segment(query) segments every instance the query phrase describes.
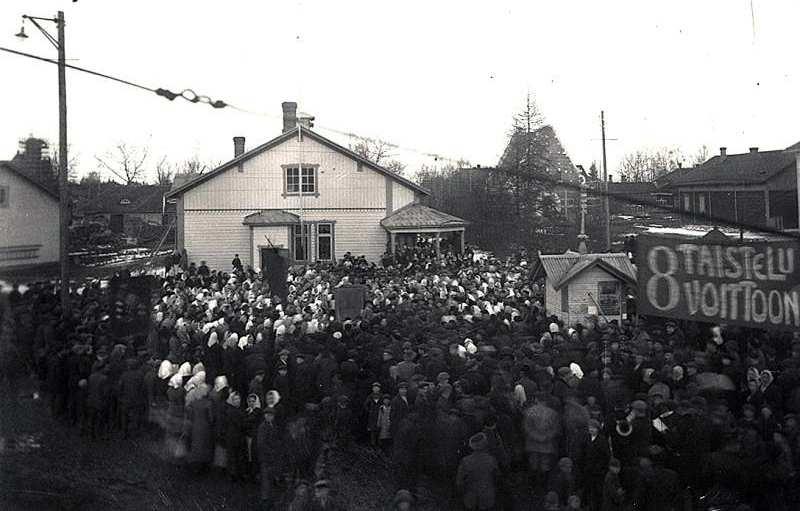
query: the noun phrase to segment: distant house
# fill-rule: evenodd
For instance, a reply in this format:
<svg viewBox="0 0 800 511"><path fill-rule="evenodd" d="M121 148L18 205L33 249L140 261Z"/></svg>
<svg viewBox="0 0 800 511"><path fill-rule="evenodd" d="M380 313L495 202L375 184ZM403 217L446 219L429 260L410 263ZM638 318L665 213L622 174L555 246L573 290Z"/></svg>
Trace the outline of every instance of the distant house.
<svg viewBox="0 0 800 511"><path fill-rule="evenodd" d="M671 192L675 199L675 207L691 218L701 218L705 215L735 223L765 226L781 229L794 229L798 227L797 184L797 162L794 153L790 150L759 151L755 146L746 154L728 154L724 146L718 155L698 166L689 169L672 179L662 190Z"/></svg>
<svg viewBox="0 0 800 511"><path fill-rule="evenodd" d="M649 182L612 182L608 182L609 204L610 213L636 212L635 211L646 209L641 203L648 203L653 201L653 195L656 191L655 183Z"/></svg>
<svg viewBox="0 0 800 511"><path fill-rule="evenodd" d="M56 191L33 178L11 162L0 162L0 269L23 266L31 266L57 262L59 258L60 235L59 224L59 200Z"/></svg>
<svg viewBox="0 0 800 511"><path fill-rule="evenodd" d="M211 171L177 183L166 196L167 201L175 199L177 212L176 231L178 249L186 253L188 262L206 261L211 266L228 269L233 256L238 253L242 262L255 268L284 268L286 264L301 264L318 261L334 261L348 252L356 256L363 255L371 262L379 262L384 253L421 236L461 247L466 222L423 206L419 199L429 194L427 190L313 131L308 120L297 116L297 103L287 102L282 104L284 125L282 134L248 151L243 137L234 137L234 158Z"/></svg>
<svg viewBox="0 0 800 511"><path fill-rule="evenodd" d="M556 315L569 325L584 321L588 315L604 316L609 320L620 320L626 317L626 301L628 290L636 287L636 270L627 255L620 253L580 254L576 252L568 251L562 254L539 255L539 264L534 273L534 278L545 275L545 307L547 315Z"/></svg>
<svg viewBox="0 0 800 511"><path fill-rule="evenodd" d="M163 197L169 190L170 186L139 184L122 185L114 182L83 182L69 186L73 204L73 219L79 221L101 220L107 224L110 230L117 233L124 233L135 236L139 225L143 223L154 225L169 225L174 219L174 204L166 204Z"/></svg>

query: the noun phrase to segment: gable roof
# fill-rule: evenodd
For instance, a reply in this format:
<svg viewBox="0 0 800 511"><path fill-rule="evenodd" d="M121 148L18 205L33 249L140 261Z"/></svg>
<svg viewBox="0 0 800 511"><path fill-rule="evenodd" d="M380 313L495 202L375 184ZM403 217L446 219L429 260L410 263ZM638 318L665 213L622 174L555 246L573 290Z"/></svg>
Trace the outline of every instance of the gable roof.
<svg viewBox="0 0 800 511"><path fill-rule="evenodd" d="M756 184L765 182L791 166L795 166L796 158L793 154L784 150L774 150L739 154L731 154L724 157L720 155L715 156L698 167L691 168L686 172L672 180L671 186L679 186L709 184L717 185L722 184Z"/></svg>
<svg viewBox="0 0 800 511"><path fill-rule="evenodd" d="M0 161L0 166L16 176L17 176L40 190L55 200L60 201L59 196L57 191L52 189L28 175L26 173L15 167L15 165L8 161Z"/></svg>
<svg viewBox="0 0 800 511"><path fill-rule="evenodd" d="M243 219L243 224L248 225L260 226L291 225L298 224L300 220L299 216L282 210L262 210L262 211L248 215Z"/></svg>
<svg viewBox="0 0 800 511"><path fill-rule="evenodd" d="M427 206L414 202L403 207L381 220L380 224L388 230L397 229L422 228L433 228L456 227L465 226L467 222L462 219Z"/></svg>
<svg viewBox="0 0 800 511"><path fill-rule="evenodd" d="M583 272L593 267L598 266L615 276L631 284L636 282L636 272L635 268L626 254L620 253L582 254L576 252L568 251L563 254L539 255L540 266L547 276L553 283L553 287L557 290Z"/></svg>
<svg viewBox="0 0 800 511"><path fill-rule="evenodd" d="M182 194L187 191L225 171L253 157L277 146L289 140L298 134L301 128L297 130L288 131L259 146L254 148L208 172L198 176L169 191L166 197L173 197ZM429 191L413 182L381 166L309 129L304 127L302 131L302 136L311 138L335 151L339 152L362 164L399 182L425 195L430 195Z"/></svg>
<svg viewBox="0 0 800 511"><path fill-rule="evenodd" d="M798 142L794 144L786 149L784 150L787 152L793 153L800 152L800 142Z"/></svg>

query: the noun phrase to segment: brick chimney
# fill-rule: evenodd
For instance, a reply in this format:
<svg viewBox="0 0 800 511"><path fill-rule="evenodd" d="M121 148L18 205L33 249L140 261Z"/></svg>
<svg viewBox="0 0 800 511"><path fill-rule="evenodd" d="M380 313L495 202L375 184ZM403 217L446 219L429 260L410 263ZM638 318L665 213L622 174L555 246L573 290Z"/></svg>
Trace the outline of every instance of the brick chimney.
<svg viewBox="0 0 800 511"><path fill-rule="evenodd" d="M239 136L233 137L234 149L234 158L241 156L245 151L245 137Z"/></svg>
<svg viewBox="0 0 800 511"><path fill-rule="evenodd" d="M723 159L724 158L727 156L727 148L725 147L720 147L720 155Z"/></svg>
<svg viewBox="0 0 800 511"><path fill-rule="evenodd" d="M759 148L757 147L750 147L749 150L750 153L758 153Z"/></svg>
<svg viewBox="0 0 800 511"><path fill-rule="evenodd" d="M291 131L295 129L297 125L297 102L282 102L283 118L283 132L285 133Z"/></svg>

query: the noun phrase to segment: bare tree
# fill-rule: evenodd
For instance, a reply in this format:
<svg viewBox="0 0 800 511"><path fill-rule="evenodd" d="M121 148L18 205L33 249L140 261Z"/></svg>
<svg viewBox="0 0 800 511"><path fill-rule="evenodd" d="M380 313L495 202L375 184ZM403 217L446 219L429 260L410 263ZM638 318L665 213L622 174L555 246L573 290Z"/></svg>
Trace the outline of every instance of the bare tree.
<svg viewBox="0 0 800 511"><path fill-rule="evenodd" d="M698 148L693 157L693 165L699 165L705 163L709 158L709 148L705 144Z"/></svg>
<svg viewBox="0 0 800 511"><path fill-rule="evenodd" d="M681 166L685 158L683 152L678 148L663 147L655 150L646 149L642 149L631 152L624 155L620 165L619 173L621 178L630 182L651 182L665 174Z"/></svg>
<svg viewBox="0 0 800 511"><path fill-rule="evenodd" d="M352 151L369 160L376 164L381 166L394 173L400 175L404 172L406 165L402 162L394 158L393 150L395 146L384 141L365 138L361 138L356 144L351 146Z"/></svg>
<svg viewBox="0 0 800 511"><path fill-rule="evenodd" d="M171 186L175 172L174 167L171 163L167 161L167 157L163 156L160 161L156 165L155 169L156 173L156 184L163 186Z"/></svg>
<svg viewBox="0 0 800 511"><path fill-rule="evenodd" d="M116 145L114 150L106 152L102 157L94 155L100 167L109 171L126 185L129 185L141 181L145 173L145 163L149 154L148 148L143 146L130 146L123 142Z"/></svg>
<svg viewBox="0 0 800 511"><path fill-rule="evenodd" d="M202 174L219 166L222 162L210 162L202 161L197 154L195 154L185 160L177 166L177 172L183 174Z"/></svg>

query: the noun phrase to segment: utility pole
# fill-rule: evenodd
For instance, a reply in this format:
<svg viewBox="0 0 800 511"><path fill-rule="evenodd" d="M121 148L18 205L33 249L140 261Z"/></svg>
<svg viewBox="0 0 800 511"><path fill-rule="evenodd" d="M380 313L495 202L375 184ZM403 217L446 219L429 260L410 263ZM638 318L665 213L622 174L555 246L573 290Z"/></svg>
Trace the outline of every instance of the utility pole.
<svg viewBox="0 0 800 511"><path fill-rule="evenodd" d="M56 22L57 26L58 54L59 116L59 167L58 171L60 238L60 270L61 286L60 290L62 313L66 316L70 311L69 251L69 232L70 202L68 186L67 107L66 101L65 56L65 21L63 11L58 11Z"/></svg>
<svg viewBox="0 0 800 511"><path fill-rule="evenodd" d="M611 242L610 215L610 209L608 191L607 159L606 156L606 141L604 115L604 111L601 111L601 125L602 147L602 170L603 188L604 226L604 236L606 251L610 253L612 246Z"/></svg>

